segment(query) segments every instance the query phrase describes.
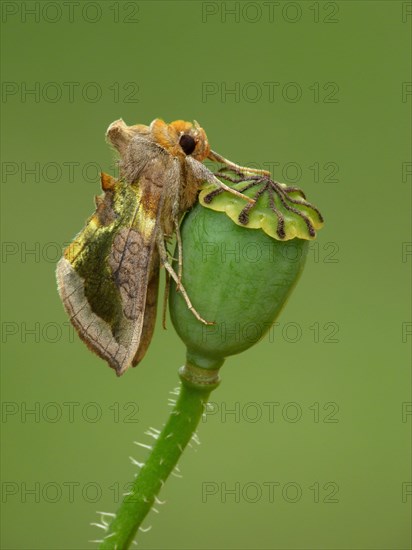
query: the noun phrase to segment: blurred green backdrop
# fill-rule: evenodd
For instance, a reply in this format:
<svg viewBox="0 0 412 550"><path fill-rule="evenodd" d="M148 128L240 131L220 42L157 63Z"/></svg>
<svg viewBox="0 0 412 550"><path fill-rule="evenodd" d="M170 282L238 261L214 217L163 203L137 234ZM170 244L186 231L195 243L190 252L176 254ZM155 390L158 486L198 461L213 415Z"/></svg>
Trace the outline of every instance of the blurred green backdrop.
<svg viewBox="0 0 412 550"><path fill-rule="evenodd" d="M145 457L132 441L147 441L144 431L167 420L169 391L177 384L177 368L184 362L184 348L170 324L166 332L159 325L144 363L120 379L72 333L56 291L54 269L62 246L74 236L93 209L93 196L99 193L98 168L115 174L114 156L103 139L107 126L120 116L128 123L149 123L153 118L199 120L215 150L236 162L272 166L275 179L300 184L327 220L311 250L303 276L274 330L256 347L226 361L211 412L198 430L202 445L186 452L180 466L184 478L171 478L161 494L167 503L145 520L152 530L141 535L139 546L150 549L405 549L411 546L410 517L411 492L410 457L411 406L409 352L411 337L409 273L411 261L409 209L411 177L409 128L411 99L410 51L411 2L290 2L110 1L106 2L2 2L2 393L2 549L92 549L102 532L89 524L98 520L97 511L113 512L135 471L127 457Z"/></svg>

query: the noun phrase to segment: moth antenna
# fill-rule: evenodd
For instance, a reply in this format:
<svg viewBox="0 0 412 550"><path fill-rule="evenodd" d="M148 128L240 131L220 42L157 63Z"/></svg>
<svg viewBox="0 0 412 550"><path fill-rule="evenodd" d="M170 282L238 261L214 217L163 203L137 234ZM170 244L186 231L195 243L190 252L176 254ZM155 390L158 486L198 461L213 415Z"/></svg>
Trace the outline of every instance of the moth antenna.
<svg viewBox="0 0 412 550"><path fill-rule="evenodd" d="M235 172L249 174L247 173L262 175L268 177L272 176L269 171L261 169L250 168L238 165L220 155L214 151L211 150L208 159L224 164L235 171Z"/></svg>
<svg viewBox="0 0 412 550"><path fill-rule="evenodd" d="M193 158L189 156L186 157L186 161L191 168L196 179L200 183L209 183L215 185L216 187L228 192L249 203L253 204L255 203L254 199L243 194L232 187L227 185L216 177L211 170L208 169L205 165ZM194 306L190 305L189 310ZM209 159L214 160L209 155ZM171 272L171 276L175 279L175 278ZM168 268L163 261L165 267Z"/></svg>

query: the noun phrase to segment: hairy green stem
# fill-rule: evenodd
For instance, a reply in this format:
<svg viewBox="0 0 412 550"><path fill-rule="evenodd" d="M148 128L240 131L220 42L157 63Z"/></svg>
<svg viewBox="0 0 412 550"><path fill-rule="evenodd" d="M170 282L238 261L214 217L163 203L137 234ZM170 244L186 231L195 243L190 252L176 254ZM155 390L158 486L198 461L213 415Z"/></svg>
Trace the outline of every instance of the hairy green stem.
<svg viewBox="0 0 412 550"><path fill-rule="evenodd" d="M184 449L191 439L196 429L204 411L204 406L212 390L216 388L219 382L218 377L218 370L199 369L193 365L188 364L179 371L181 382L180 393L169 419L152 448L151 452L134 482L131 492L124 499L117 513L109 525L99 549L123 550L127 549L133 540L137 530L155 503L155 498L166 480L174 469Z"/></svg>

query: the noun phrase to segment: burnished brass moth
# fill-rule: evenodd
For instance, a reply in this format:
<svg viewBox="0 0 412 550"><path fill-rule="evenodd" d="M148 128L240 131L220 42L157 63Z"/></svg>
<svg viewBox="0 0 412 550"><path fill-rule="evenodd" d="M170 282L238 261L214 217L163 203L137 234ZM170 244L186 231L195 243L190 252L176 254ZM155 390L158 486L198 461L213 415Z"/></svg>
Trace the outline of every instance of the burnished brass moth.
<svg viewBox="0 0 412 550"><path fill-rule="evenodd" d="M101 177L103 195L96 197L96 209L83 229L66 249L57 266L57 277L59 294L72 323L87 346L103 359L121 376L130 366L136 366L144 356L151 340L155 323L160 265L165 268L167 274L175 280L189 308L200 322L207 323L194 308L181 283L182 259L179 253L179 273L172 269L164 240L176 233L179 252L181 248L179 225L181 217L196 202L199 189L204 183L213 184L249 202L254 201L219 180L202 162L206 159L222 163L228 168L263 174L267 172L239 167L211 150L205 132L197 122L191 123L180 120L168 124L157 118L149 126L141 125L127 126L121 119L111 124L106 132L108 140L120 154L120 177L118 181L105 173Z"/></svg>

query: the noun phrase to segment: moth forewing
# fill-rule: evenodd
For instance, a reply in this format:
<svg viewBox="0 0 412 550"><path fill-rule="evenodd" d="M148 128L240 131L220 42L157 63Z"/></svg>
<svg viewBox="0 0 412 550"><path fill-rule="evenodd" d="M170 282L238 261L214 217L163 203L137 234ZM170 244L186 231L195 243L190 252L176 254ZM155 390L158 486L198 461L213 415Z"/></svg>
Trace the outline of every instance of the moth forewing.
<svg viewBox="0 0 412 550"><path fill-rule="evenodd" d="M108 190L84 228L66 250L57 267L57 277L60 296L71 321L82 339L120 375L131 365L137 353L141 359L150 341L152 330L152 310L148 315L144 345L140 348L144 325L147 291L151 269L158 269L158 263L153 257L162 201L159 187L154 187L142 176L140 186L117 182ZM150 293L150 310L157 297L156 275Z"/></svg>

